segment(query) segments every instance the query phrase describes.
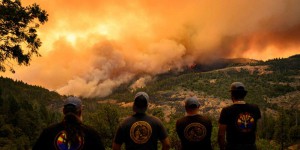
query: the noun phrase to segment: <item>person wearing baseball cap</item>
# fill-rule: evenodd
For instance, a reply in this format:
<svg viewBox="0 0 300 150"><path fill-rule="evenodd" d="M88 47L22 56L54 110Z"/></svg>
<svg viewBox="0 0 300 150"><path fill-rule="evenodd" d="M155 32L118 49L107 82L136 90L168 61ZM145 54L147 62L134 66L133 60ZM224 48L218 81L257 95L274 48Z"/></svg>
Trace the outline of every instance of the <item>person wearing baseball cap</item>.
<svg viewBox="0 0 300 150"><path fill-rule="evenodd" d="M146 112L148 108L149 102L149 97L147 93L143 92L137 92L134 98L133 109L134 115L127 118L120 124L117 130L113 143L112 150L120 150L123 143L125 143L126 150L157 150L158 140L162 143L162 149L167 150L170 148L170 144L166 130L161 121L161 120L153 116L147 115Z"/></svg>
<svg viewBox="0 0 300 150"><path fill-rule="evenodd" d="M256 135L257 121L261 118L261 114L260 110L258 106L254 104L249 104L244 101L248 91L243 83L239 82L233 82L230 87L231 101L232 99L233 104L222 109L219 120L218 142L221 150L257 150L255 142L256 140Z"/></svg>
<svg viewBox="0 0 300 150"><path fill-rule="evenodd" d="M176 131L181 142L181 149L184 150L194 150L199 149L208 150L212 150L211 144L211 140L212 124L211 120L207 117L199 114L200 103L196 97L188 97L184 102L186 112L186 116L183 117L177 120L176 125Z"/></svg>
<svg viewBox="0 0 300 150"><path fill-rule="evenodd" d="M75 97L69 97L64 101L63 112L64 116L63 120L59 123L53 125L43 130L43 131L33 147L32 150L65 150L69 149L78 150L103 150L105 149L102 143L101 138L97 131L87 126L82 123L82 106L83 108L82 102L79 98Z"/></svg>

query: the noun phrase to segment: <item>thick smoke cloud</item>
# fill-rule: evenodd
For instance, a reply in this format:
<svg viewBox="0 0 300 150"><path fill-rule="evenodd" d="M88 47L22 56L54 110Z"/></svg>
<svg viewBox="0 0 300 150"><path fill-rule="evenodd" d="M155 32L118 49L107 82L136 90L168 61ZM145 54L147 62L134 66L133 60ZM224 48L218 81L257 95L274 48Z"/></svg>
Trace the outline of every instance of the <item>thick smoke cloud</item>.
<svg viewBox="0 0 300 150"><path fill-rule="evenodd" d="M49 21L40 30L40 34L43 45L41 49L42 57L33 59L31 66L18 68L16 75L5 74L32 84L37 84L56 91L62 94L72 94L85 97L106 96L112 93L114 89L125 83L133 83L131 87L133 89L145 86L153 76L172 70L179 70L183 67L198 62L209 62L220 57L244 57L264 60L276 57L286 57L300 52L300 6L298 0L272 0L250 1L233 0L225 1L193 0L189 1L147 0L119 0L115 1L99 0L89 0L85 1L79 0L53 0L49 1L39 0L27 0L22 2L27 5L36 2L49 13Z"/></svg>

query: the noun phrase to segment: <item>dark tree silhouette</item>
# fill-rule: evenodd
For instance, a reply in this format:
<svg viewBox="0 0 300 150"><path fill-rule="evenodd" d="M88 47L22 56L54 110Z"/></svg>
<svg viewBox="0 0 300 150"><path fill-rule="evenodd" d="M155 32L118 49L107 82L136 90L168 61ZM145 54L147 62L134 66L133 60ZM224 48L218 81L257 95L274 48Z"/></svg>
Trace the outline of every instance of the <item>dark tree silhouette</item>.
<svg viewBox="0 0 300 150"><path fill-rule="evenodd" d="M13 68L10 61L17 61L19 65L29 65L32 55L40 56L37 49L41 46L41 42L37 34L37 30L41 24L43 24L48 21L48 15L46 11L41 9L40 6L34 3L34 4L24 7L21 4L21 0L0 0L0 71L5 72L7 67L10 71L14 72Z"/></svg>

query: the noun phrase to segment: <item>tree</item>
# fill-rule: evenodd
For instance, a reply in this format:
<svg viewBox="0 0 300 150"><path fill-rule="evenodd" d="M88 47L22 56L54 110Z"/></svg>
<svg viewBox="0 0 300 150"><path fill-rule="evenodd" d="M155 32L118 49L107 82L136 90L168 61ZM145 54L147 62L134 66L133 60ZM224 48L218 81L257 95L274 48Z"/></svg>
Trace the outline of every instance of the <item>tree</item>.
<svg viewBox="0 0 300 150"><path fill-rule="evenodd" d="M46 11L41 9L38 4L34 4L24 7L22 6L20 0L0 0L0 61L0 71L5 72L7 67L13 72L14 72L13 68L9 60L17 61L19 65L29 65L32 55L40 56L38 49L42 44L40 40L37 35L37 30L41 24L43 24L48 21L48 15Z"/></svg>

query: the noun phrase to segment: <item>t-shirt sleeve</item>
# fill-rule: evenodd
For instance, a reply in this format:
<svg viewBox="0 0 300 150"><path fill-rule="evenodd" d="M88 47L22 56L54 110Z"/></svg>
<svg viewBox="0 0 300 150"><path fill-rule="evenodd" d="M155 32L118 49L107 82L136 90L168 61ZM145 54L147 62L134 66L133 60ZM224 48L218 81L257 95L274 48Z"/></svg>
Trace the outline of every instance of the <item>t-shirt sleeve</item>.
<svg viewBox="0 0 300 150"><path fill-rule="evenodd" d="M160 140L162 140L166 138L167 138L168 135L166 129L163 125L161 121L159 119L158 122L158 135Z"/></svg>
<svg viewBox="0 0 300 150"><path fill-rule="evenodd" d="M228 122L227 124L228 121L227 112L225 108L223 108L220 114L219 123L222 124L226 124L227 126Z"/></svg>
<svg viewBox="0 0 300 150"><path fill-rule="evenodd" d="M257 105L257 119L260 119L261 117L261 113L259 107Z"/></svg>
<svg viewBox="0 0 300 150"><path fill-rule="evenodd" d="M120 125L117 130L116 134L114 138L114 142L118 144L122 144L124 141L124 136L125 138L124 131L124 130L122 126Z"/></svg>
<svg viewBox="0 0 300 150"><path fill-rule="evenodd" d="M33 150L39 150L44 149L45 145L46 147L45 143L47 140L47 136L48 138L47 134L47 130L43 130L43 131L37 140L32 149Z"/></svg>
<svg viewBox="0 0 300 150"><path fill-rule="evenodd" d="M95 140L93 147L94 148L98 149L99 150L105 150L105 148L102 142L102 139L98 132L96 130L92 130L94 140Z"/></svg>

